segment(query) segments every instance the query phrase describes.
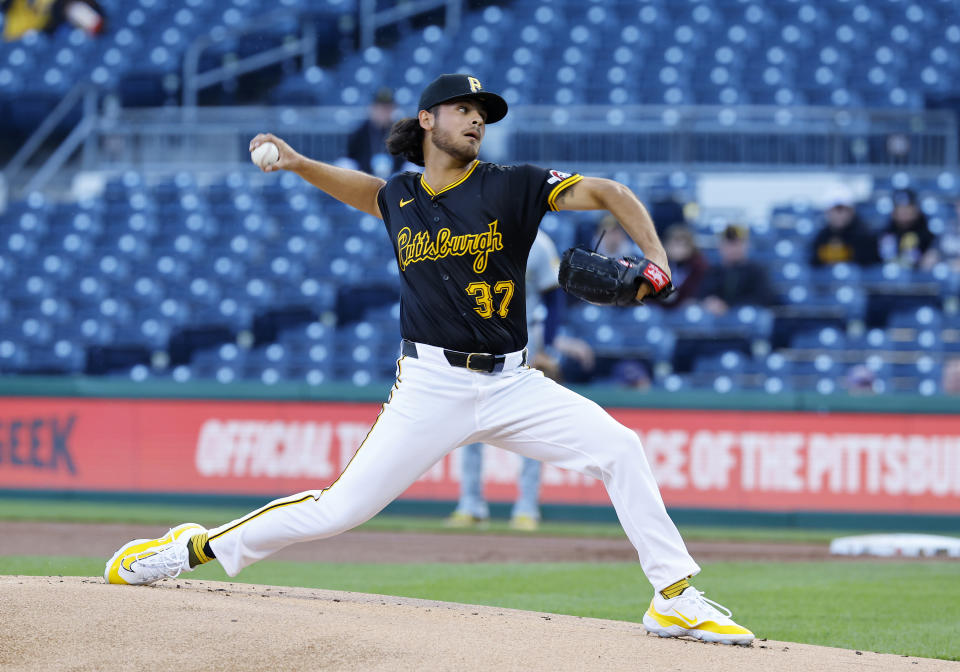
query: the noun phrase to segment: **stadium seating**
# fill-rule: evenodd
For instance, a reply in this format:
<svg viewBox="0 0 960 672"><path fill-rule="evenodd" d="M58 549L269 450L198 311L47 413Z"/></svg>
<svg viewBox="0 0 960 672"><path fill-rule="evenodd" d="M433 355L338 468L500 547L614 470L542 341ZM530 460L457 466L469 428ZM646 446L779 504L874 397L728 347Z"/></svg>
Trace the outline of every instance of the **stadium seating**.
<svg viewBox="0 0 960 672"><path fill-rule="evenodd" d="M924 97L952 91L960 80L960 19L952 2L874 4L833 0L673 3L664 1L633 3L605 0L585 3L569 0L545 5L523 1L493 5L471 12L457 34L448 39L437 26L406 27L394 44L345 54L335 68L280 69L276 87L261 94L278 104L364 104L381 85L396 86L399 105L409 105L440 62L448 72L461 70L505 80L500 86L510 104L569 104L575 102L607 104L802 104L844 107L923 107ZM357 10L353 0L283 0L269 3L258 0L140 0L134 3L102 0L110 24L107 33L96 39L63 27L52 35L32 34L17 42L0 44L0 98L18 97L12 120L15 125L33 126L77 78L120 93L125 105L160 105L174 103L182 87L183 58L192 41L203 35L222 35L230 28L264 24L243 40L223 40L202 55L201 68L209 69L282 43L308 21L316 26L325 52L337 52L340 18ZM237 85L220 87L213 100L227 104L265 84L253 79L239 91ZM262 22L261 16L289 11L288 21Z"/></svg>
<svg viewBox="0 0 960 672"><path fill-rule="evenodd" d="M299 381L314 385L338 379L361 385L392 378L399 337L398 272L381 222L324 199L316 199L297 177L287 174L255 183L247 171L228 172L203 185L189 170L161 176L126 172L107 181L100 199L61 203L32 193L0 213L0 374L114 375L133 379ZM398 105L407 109L442 62L444 71L468 71L496 82L510 104L809 105L923 108L924 98L960 87L960 17L953 2L902 3L826 0L675 3L566 0L477 5L454 36L412 20L381 46L344 52L339 62L303 68L288 63L271 82L226 83L205 102L233 102L242 94L277 105L364 105L379 86L392 85ZM655 306L618 310L571 304L566 315L566 332L589 341L601 360L637 359L650 364L655 384L665 389L691 389L835 392L866 371L875 391L937 392L944 359L960 354L960 275L948 260L922 272L894 266L810 268L806 260L821 214L809 204L789 203L772 210L767 221L751 223L752 254L767 265L777 302L769 307L742 306L718 317L695 305L666 312ZM180 99L184 55L195 38L253 22L268 12L289 11L291 19L272 23L248 40L226 40L204 53L200 67L211 68L251 53L248 45L277 46L312 20L333 52L340 38L338 18L357 9L355 0L135 0L101 0L110 21L107 33L96 39L66 28L0 45L0 132L30 130L78 79L118 94L125 105L167 105ZM872 197L857 207L872 228L886 224L894 188L916 188L935 235L960 240L955 213L941 195L957 190L960 179L948 172L932 180L898 172L877 180ZM679 171L666 174L611 174L641 193L654 211L676 193L692 198L698 176ZM596 218L546 215L542 226L560 248L592 242ZM717 233L712 222L692 222L705 240ZM599 380L613 375L601 365Z"/></svg>
<svg viewBox="0 0 960 672"><path fill-rule="evenodd" d="M391 247L378 221L319 198L304 206L301 186L283 176L259 190L248 174L234 173L201 188L185 173L153 178L128 172L108 182L99 203L52 204L37 194L13 204L3 216L0 267L5 289L0 314L6 316L0 329L0 373L45 373L169 377L175 380L258 380L267 384L290 379L316 384L338 379L364 384L392 378L399 337L398 277ZM940 267L924 272L886 266L862 268L845 265L810 270L804 250L813 231L780 236L776 227L759 224L752 239L768 266L779 303L770 307L743 306L717 317L694 305L667 312L652 304L631 309L603 309L586 304L570 305L565 320L567 334L588 340L600 358L599 379L612 375L611 362L629 358L647 362L657 385L733 391L740 389L838 391L856 366L865 365L878 389L937 391L944 358L960 350L960 320L956 315L957 273ZM577 241L576 225L550 214L543 226L562 248ZM886 296L882 319L869 317L869 301Z"/></svg>

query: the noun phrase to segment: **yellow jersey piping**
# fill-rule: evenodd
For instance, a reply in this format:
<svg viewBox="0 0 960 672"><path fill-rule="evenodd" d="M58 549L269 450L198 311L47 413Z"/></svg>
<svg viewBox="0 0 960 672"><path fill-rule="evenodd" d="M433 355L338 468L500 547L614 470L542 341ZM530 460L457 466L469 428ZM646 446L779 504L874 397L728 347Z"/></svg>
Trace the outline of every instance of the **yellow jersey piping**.
<svg viewBox="0 0 960 672"><path fill-rule="evenodd" d="M337 483L353 461L376 426L386 407L390 402L400 382L402 357L398 360L398 372L397 379L386 402L382 405L377 417L364 439L351 459L336 480L329 486L320 491L320 495L307 494L291 501L280 501L266 506L256 511L239 521L235 525L207 538L211 541L235 529L268 511L290 505L301 503L311 499L318 501L321 495ZM297 494L290 497L297 497Z"/></svg>
<svg viewBox="0 0 960 672"><path fill-rule="evenodd" d="M276 503L268 505L242 519L236 524L227 529L209 537L208 541L212 541L226 533L234 530L242 525L271 510L295 504L301 503L310 499L316 501L320 497L309 494L292 501L279 501Z"/></svg>
<svg viewBox="0 0 960 672"><path fill-rule="evenodd" d="M463 183L472 173L479 164L480 160L474 160L473 164L466 173L454 182L435 192L425 181L423 174L421 174L420 182L425 191L432 197L451 189Z"/></svg>
<svg viewBox="0 0 960 672"><path fill-rule="evenodd" d="M558 211L555 201L556 199L562 191L583 179L582 175L577 174L565 179L555 186L548 197L548 204L551 211Z"/></svg>

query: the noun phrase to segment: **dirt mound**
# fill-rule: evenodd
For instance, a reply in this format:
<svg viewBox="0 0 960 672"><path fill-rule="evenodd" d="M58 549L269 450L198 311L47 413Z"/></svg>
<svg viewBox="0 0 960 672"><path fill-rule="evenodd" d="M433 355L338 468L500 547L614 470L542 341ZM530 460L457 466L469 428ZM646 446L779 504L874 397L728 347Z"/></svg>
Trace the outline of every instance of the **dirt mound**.
<svg viewBox="0 0 960 672"><path fill-rule="evenodd" d="M593 670L698 669L765 672L838 669L902 670L959 670L955 663L772 641L758 642L751 647L732 647L648 636L640 624L355 593L172 579L147 588L105 585L100 578L0 576L0 667L4 670L268 670L272 669L384 671L417 670L548 670L552 672Z"/></svg>

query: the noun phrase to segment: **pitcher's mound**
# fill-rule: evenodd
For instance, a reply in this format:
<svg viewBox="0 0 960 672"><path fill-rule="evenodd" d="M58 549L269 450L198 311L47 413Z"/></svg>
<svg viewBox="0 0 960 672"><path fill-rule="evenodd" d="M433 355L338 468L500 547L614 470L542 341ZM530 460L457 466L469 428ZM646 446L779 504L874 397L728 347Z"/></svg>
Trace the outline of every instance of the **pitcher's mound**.
<svg viewBox="0 0 960 672"><path fill-rule="evenodd" d="M871 670L954 670L958 666L949 662L769 641L757 642L751 647L734 647L648 636L640 624L365 594L177 579L164 581L152 587L106 586L100 578L0 576L0 670L230 670L353 670L365 672L411 670L504 671L679 670L783 671L867 668Z"/></svg>

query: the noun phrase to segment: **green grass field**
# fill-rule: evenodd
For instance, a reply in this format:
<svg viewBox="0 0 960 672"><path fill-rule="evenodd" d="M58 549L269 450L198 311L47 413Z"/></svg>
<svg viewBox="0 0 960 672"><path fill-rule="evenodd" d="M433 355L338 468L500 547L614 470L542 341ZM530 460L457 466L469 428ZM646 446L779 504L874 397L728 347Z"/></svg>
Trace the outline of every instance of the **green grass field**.
<svg viewBox="0 0 960 672"><path fill-rule="evenodd" d="M206 526L215 526L249 513L250 508L231 506L199 506L167 504L122 503L63 500L45 500L0 497L0 520L77 522L96 523L126 523L165 526L185 521L197 522ZM782 543L827 543L836 536L859 533L859 530L842 530L697 526L680 526L686 540L763 541ZM538 534L549 536L624 538L623 530L618 524L602 522L557 522L545 521ZM446 533L462 533L463 530L446 528L442 519L383 515L373 519L359 528L365 530L408 531ZM493 520L488 527L471 531L476 534L530 534L511 530L506 520Z"/></svg>
<svg viewBox="0 0 960 672"><path fill-rule="evenodd" d="M695 584L734 611L735 618L755 631L759 637L897 654L960 660L960 562L842 562L794 563L743 562L708 564ZM651 591L636 563L599 564L337 564L267 561L248 568L234 581L343 590L497 606L639 622ZM188 519L213 525L246 512L222 507L134 506L76 502L28 502L0 499L0 519L151 523L163 526ZM0 556L0 574L96 576L102 574L104 558L79 558ZM686 538L823 542L845 531L685 528ZM446 531L439 520L382 517L370 521L363 529ZM622 536L622 532L614 525L556 523L544 526L542 534ZM229 580L216 563L199 569L188 578ZM489 532L505 532L506 526L492 525Z"/></svg>

